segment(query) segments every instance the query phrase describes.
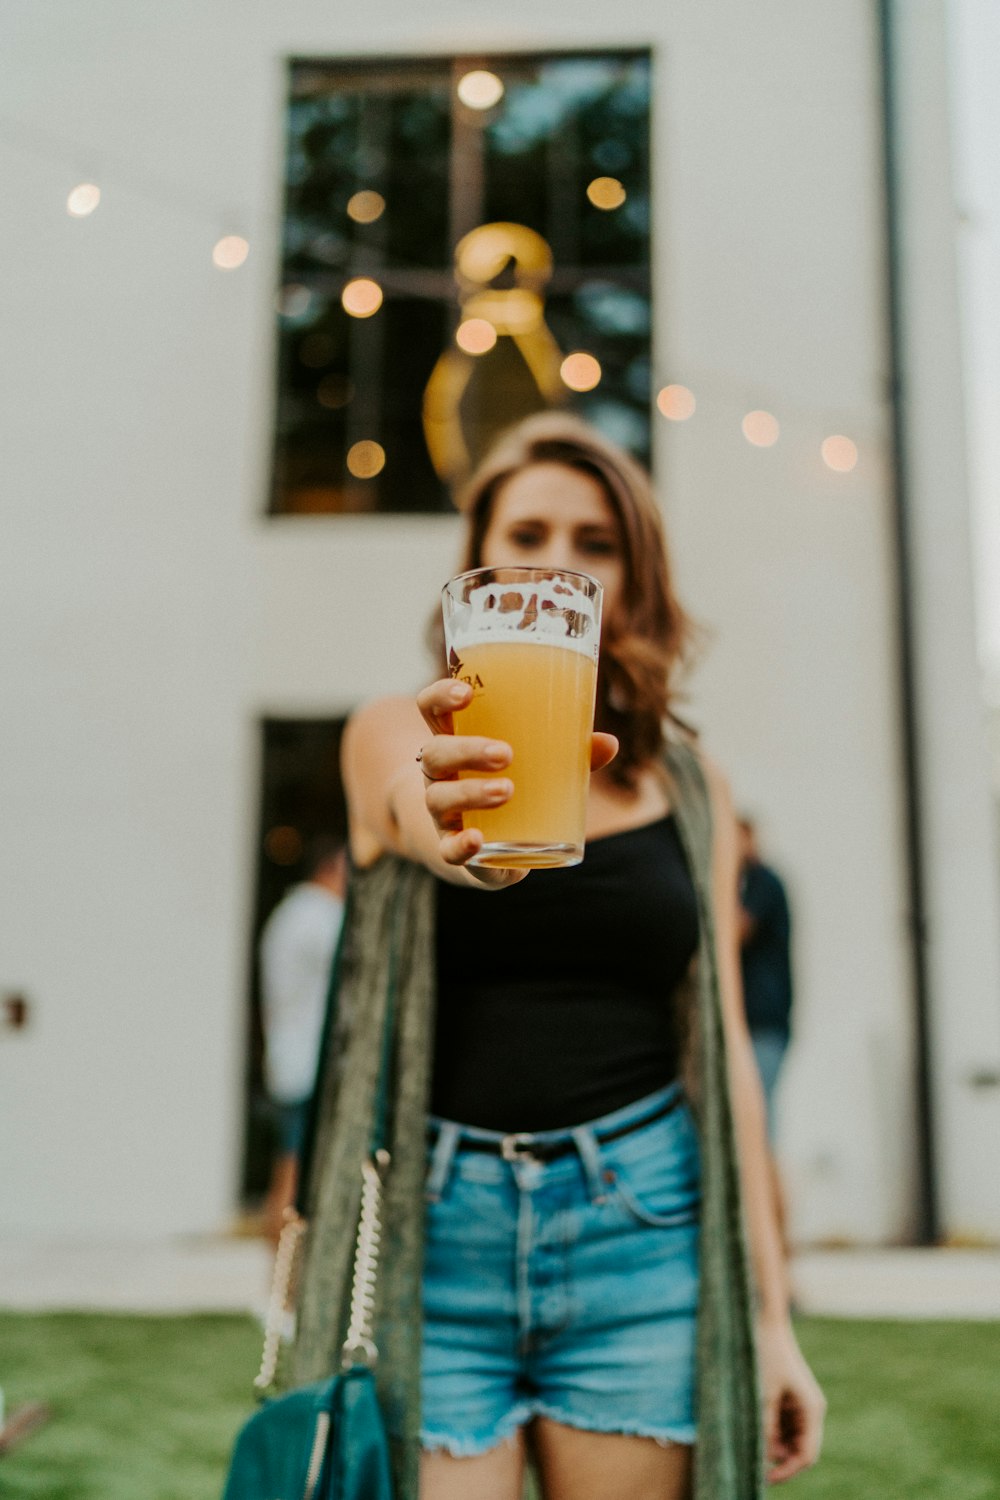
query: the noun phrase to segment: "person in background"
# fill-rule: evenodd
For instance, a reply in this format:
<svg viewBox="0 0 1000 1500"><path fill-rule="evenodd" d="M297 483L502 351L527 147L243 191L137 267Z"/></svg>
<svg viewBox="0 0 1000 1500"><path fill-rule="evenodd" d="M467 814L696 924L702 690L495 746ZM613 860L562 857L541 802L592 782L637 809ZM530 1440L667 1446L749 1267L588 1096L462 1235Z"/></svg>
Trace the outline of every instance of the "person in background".
<svg viewBox="0 0 1000 1500"><path fill-rule="evenodd" d="M755 828L752 818L738 818L741 969L747 1023L764 1093L774 1213L785 1254L789 1254L787 1198L774 1150L775 1130L775 1094L790 1039L792 1003L792 981L790 955L791 919L785 886L777 873L760 859Z"/></svg>
<svg viewBox="0 0 1000 1500"><path fill-rule="evenodd" d="M745 1008L752 1044L764 1090L769 1140L774 1141L774 1099L776 1087L790 1039L792 1000L792 982L790 956L791 921L787 894L781 878L760 859L755 824L744 815L738 821L740 864L739 884L741 963Z"/></svg>
<svg viewBox="0 0 1000 1500"><path fill-rule="evenodd" d="M260 938L260 959L265 1087L278 1115L278 1144L265 1206L265 1231L276 1243L285 1210L294 1200L306 1114L314 1083L331 968L342 926L346 880L346 858L343 843L330 837L318 837L308 848L305 880L291 887L268 917Z"/></svg>

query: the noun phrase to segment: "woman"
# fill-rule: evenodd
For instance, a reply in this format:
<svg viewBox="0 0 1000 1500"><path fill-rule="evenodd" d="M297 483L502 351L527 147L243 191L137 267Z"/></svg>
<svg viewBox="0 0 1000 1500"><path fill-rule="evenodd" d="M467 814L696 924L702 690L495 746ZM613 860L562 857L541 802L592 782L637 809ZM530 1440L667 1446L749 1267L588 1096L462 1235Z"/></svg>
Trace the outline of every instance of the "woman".
<svg viewBox="0 0 1000 1500"><path fill-rule="evenodd" d="M629 457L576 419L550 412L522 423L488 456L463 496L470 527L463 566L558 566L591 574L604 585L604 620L584 863L573 869L524 873L469 866L482 843L475 812L514 796L518 772L508 745L465 737L456 718L471 690L444 677L412 700L383 698L360 709L345 732L343 764L355 868L375 872L386 854L430 873L435 922L436 1024L430 1080L430 1138L421 1367L420 1500L519 1500L529 1444L547 1500L728 1500L760 1493L756 1392L729 1102L735 1127L756 1299L755 1314L766 1454L772 1480L788 1479L818 1456L824 1401L791 1332L784 1263L772 1213L761 1097L743 1016L739 982L736 824L724 776L675 732L670 693L690 632L673 592L658 514L647 477ZM304 1377L317 1369L316 1297L306 1298ZM686 1055L698 1131L679 1079ZM697 1007L686 1017L686 976L697 974ZM387 1319L390 1348L405 1308L396 1291L396 1317ZM393 1265L391 1201L387 1269Z"/></svg>

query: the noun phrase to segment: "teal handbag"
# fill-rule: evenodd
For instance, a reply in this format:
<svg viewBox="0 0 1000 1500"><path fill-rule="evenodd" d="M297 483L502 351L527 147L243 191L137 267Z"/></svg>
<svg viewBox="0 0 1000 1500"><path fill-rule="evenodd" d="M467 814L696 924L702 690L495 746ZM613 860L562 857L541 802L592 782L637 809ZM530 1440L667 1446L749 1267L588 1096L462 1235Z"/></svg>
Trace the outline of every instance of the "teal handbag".
<svg viewBox="0 0 1000 1500"><path fill-rule="evenodd" d="M358 1365L321 1383L305 1387L268 1402L245 1424L235 1443L223 1500L392 1500L392 1484L387 1441L371 1369Z"/></svg>
<svg viewBox="0 0 1000 1500"><path fill-rule="evenodd" d="M378 1355L373 1336L372 1318L381 1229L380 1216L382 1184L391 1159L386 1148L388 1081L392 1052L395 975L395 961L390 964L389 991L369 1157L362 1164L362 1189L347 1334L341 1350L341 1371L325 1380L268 1400L242 1427L235 1441L222 1500L393 1500L393 1485L387 1432L377 1398L374 1371ZM290 1209L277 1250L261 1368L253 1385L262 1396L273 1388L288 1291L297 1252L307 1224ZM336 992L339 955L331 986L331 996Z"/></svg>

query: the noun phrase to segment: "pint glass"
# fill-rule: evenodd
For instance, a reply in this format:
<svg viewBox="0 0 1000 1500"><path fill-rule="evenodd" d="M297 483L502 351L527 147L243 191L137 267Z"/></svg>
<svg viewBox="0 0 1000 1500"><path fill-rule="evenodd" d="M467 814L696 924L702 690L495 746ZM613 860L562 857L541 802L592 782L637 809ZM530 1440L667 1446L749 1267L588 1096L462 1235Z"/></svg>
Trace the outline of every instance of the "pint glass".
<svg viewBox="0 0 1000 1500"><path fill-rule="evenodd" d="M543 568L512 567L472 570L450 581L443 590L444 631L450 674L472 686L470 706L453 716L455 733L507 741L514 751L511 765L495 775L513 780L513 797L500 808L466 812L464 826L482 829L485 844L470 863L482 866L523 869L574 865L582 861L600 636L602 586L586 574Z"/></svg>

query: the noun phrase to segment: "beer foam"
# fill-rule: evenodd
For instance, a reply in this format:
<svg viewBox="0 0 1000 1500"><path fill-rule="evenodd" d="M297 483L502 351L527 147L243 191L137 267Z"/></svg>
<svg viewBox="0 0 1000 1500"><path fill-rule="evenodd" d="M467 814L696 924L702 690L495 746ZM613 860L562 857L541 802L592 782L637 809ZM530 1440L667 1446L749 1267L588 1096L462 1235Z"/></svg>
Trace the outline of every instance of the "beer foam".
<svg viewBox="0 0 1000 1500"><path fill-rule="evenodd" d="M597 659L599 650L598 603L566 580L557 578L529 582L524 584L492 582L472 588L463 602L452 597L450 618L446 622L446 635L449 647L460 649L495 642L560 646Z"/></svg>

